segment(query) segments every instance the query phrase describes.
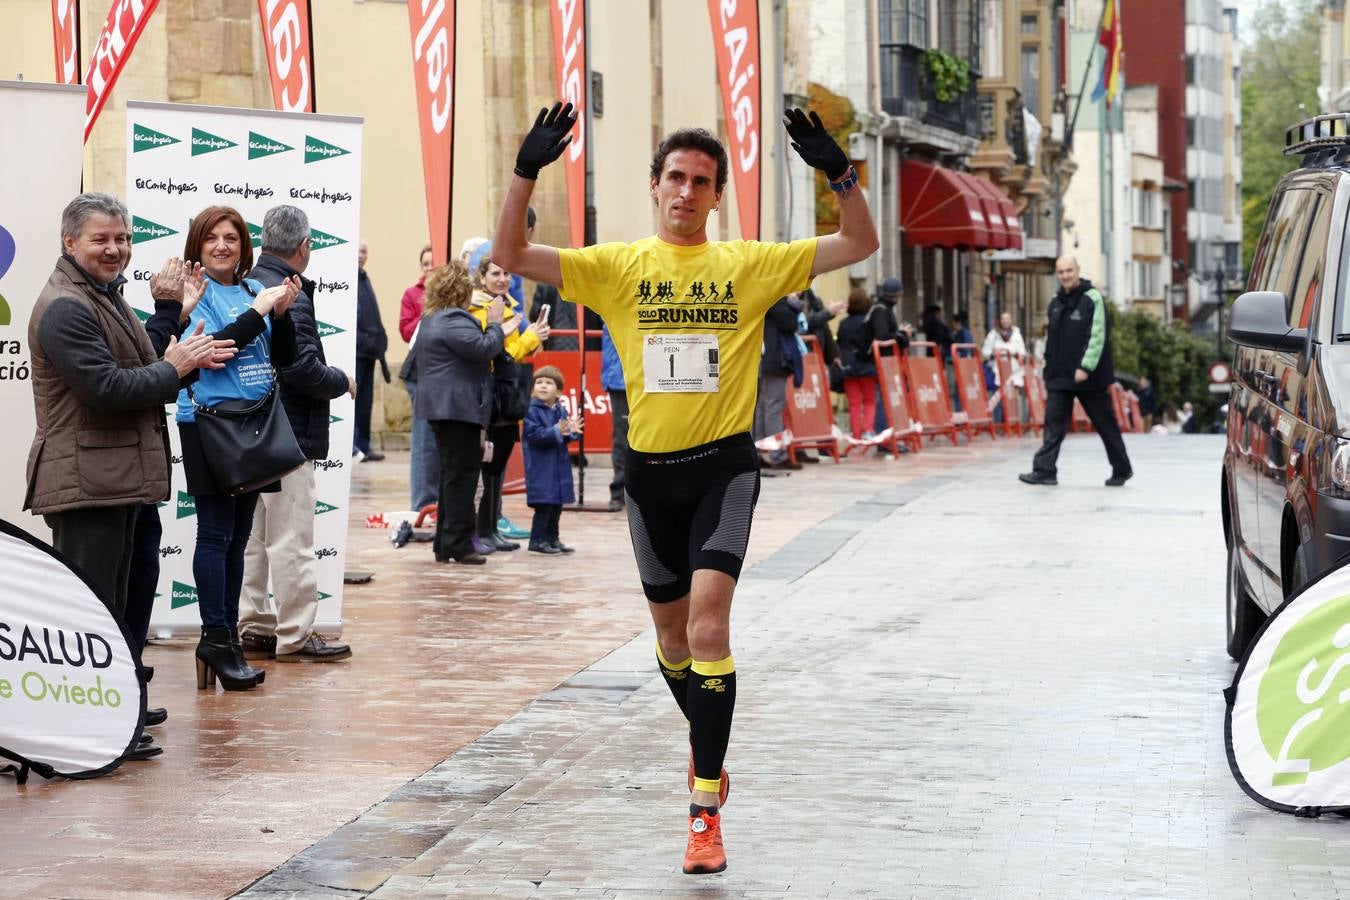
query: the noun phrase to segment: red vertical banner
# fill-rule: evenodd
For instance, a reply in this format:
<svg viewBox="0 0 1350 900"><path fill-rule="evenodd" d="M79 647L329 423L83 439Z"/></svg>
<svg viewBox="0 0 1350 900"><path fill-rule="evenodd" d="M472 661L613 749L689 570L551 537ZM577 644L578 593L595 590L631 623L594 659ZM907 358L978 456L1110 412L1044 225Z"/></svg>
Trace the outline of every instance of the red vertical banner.
<svg viewBox="0 0 1350 900"><path fill-rule="evenodd" d="M52 0L52 10L56 81L61 84L78 84L80 79L79 62L79 15L78 0Z"/></svg>
<svg viewBox="0 0 1350 900"><path fill-rule="evenodd" d="M551 16L554 39L555 65L560 98L564 101L570 101L577 112L577 119L570 143L564 151L564 166L567 184L570 237L573 248L585 246L585 166L588 89L586 67L586 39L585 0L550 0Z"/></svg>
<svg viewBox="0 0 1350 900"><path fill-rule="evenodd" d="M760 226L760 136L762 113L760 78L759 0L708 0L718 71L730 148L729 153L740 223L741 238L758 241Z"/></svg>
<svg viewBox="0 0 1350 900"><path fill-rule="evenodd" d="M415 81L422 148L428 219L434 264L443 265L450 259L450 215L452 194L455 40L455 0L408 0Z"/></svg>
<svg viewBox="0 0 1350 900"><path fill-rule="evenodd" d="M293 112L315 112L313 65L312 32L309 0L257 0L269 69L275 109Z"/></svg>
<svg viewBox="0 0 1350 900"><path fill-rule="evenodd" d="M137 42L158 4L159 0L113 0L104 25L94 46L85 80L88 87L85 132L86 141L99 114Z"/></svg>

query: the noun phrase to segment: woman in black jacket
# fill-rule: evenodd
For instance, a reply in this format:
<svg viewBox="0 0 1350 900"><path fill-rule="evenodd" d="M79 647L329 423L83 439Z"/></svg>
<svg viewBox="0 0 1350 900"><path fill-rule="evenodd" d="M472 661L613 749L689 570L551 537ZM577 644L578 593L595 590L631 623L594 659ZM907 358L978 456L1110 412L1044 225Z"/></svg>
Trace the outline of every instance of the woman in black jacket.
<svg viewBox="0 0 1350 900"><path fill-rule="evenodd" d="M457 262L433 270L425 279L425 306L417 338L417 391L415 415L428 421L433 430L441 465L436 534L433 545L436 561L480 565L487 559L474 549L475 513L473 500L482 464L483 432L491 417L493 405L492 361L502 351L504 342L502 326L504 303L495 297L487 309L485 326L469 311L474 288L466 267Z"/></svg>
<svg viewBox="0 0 1350 900"><path fill-rule="evenodd" d="M839 324L837 339L843 368L845 393L848 399L850 428L853 437L860 439L868 435L876 415L877 387L876 368L872 353L872 343L877 339L871 314L872 304L866 292L860 288L854 288L849 294L846 318Z"/></svg>

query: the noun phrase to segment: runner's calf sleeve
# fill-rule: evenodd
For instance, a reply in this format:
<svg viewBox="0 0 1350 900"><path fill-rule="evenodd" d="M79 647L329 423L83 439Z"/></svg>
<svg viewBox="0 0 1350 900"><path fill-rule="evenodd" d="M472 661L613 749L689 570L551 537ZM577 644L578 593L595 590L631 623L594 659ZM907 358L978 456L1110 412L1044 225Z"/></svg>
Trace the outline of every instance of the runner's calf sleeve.
<svg viewBox="0 0 1350 900"><path fill-rule="evenodd" d="M685 718L689 719L688 703L687 699L688 691L688 676L690 667L693 661L691 657L677 663L672 663L665 658L658 641L656 647L656 655L662 676Z"/></svg>
<svg viewBox="0 0 1350 900"><path fill-rule="evenodd" d="M695 774L694 789L717 794L720 788L720 776L729 740L736 693L736 678L733 658L729 656L722 660L710 662L693 660L688 681L687 709L691 725L691 742L694 756Z"/></svg>

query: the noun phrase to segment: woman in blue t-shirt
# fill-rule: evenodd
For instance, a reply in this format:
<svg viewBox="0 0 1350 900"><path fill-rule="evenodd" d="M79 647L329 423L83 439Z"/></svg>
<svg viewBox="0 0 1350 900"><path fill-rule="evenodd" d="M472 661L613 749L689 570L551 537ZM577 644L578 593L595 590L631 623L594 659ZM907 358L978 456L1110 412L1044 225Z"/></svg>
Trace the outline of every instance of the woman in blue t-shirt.
<svg viewBox="0 0 1350 900"><path fill-rule="evenodd" d="M225 401L261 399L273 387L275 367L285 367L295 359L295 332L287 310L299 290L298 278L269 289L244 277L253 267L253 252L244 218L232 207L214 206L202 211L193 221L186 240L185 260L201 265L205 275L185 289L184 328L190 333L200 321L216 340L233 340L236 354L222 369L202 370L195 384L179 393L177 416L188 493L193 496L198 524L193 566L203 633L196 650L198 686L201 690L218 677L225 690L247 690L262 682L266 671L245 665L237 632L239 599L243 575L244 557L259 491L230 495L217 482L202 447L195 422L195 406L213 406ZM260 490L276 491L275 483Z"/></svg>

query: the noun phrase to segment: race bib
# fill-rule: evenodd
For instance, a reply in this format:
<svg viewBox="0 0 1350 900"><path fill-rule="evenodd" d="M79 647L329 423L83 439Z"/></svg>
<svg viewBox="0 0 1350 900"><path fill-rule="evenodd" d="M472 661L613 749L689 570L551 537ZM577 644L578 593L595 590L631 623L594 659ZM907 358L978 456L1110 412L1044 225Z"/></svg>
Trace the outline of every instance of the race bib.
<svg viewBox="0 0 1350 900"><path fill-rule="evenodd" d="M643 361L645 374L644 390L648 393L684 392L703 393L718 393L720 353L717 335L644 335Z"/></svg>

